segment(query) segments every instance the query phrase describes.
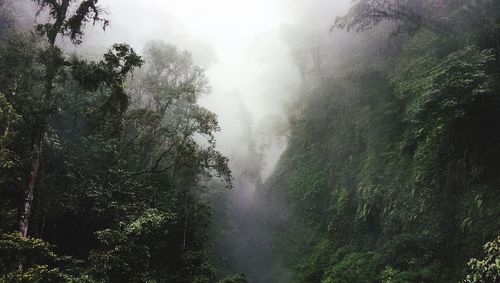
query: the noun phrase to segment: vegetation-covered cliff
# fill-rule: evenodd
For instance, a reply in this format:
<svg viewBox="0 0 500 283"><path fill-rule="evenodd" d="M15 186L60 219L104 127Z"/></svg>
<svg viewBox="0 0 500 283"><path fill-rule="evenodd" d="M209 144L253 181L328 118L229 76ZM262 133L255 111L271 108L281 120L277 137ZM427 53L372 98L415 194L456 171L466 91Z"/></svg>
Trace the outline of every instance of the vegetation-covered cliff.
<svg viewBox="0 0 500 283"><path fill-rule="evenodd" d="M347 16L337 18L333 32L344 29L361 32L353 50L333 71L323 69L312 90L297 103L297 113L290 117L289 144L274 174L263 187L271 197L270 207L284 205L290 208L286 222L281 220L274 249L295 273L295 281L303 282L457 282L465 278L469 257L482 257L484 243L495 239L500 233L500 196L499 192L500 144L500 1L355 1ZM471 282L493 282L491 278ZM498 277L498 260L495 271Z"/></svg>
<svg viewBox="0 0 500 283"><path fill-rule="evenodd" d="M151 28L151 39L180 27L170 12L177 12L198 35L208 29L217 48L184 34L167 37L195 48L202 64L217 66L206 71L196 64L196 56L171 44L125 35L143 49L139 52L126 43L115 43L103 52L85 45L91 30L106 29L106 40L114 39L109 19L113 15L97 0L0 0L0 282L80 282L267 283L469 282L500 283L500 0L354 0L345 14L341 14L348 1L326 0L279 0L283 7L254 0L194 1L181 8L183 1L116 1L134 8L122 14L122 31ZM209 101L200 100L211 91L209 78L215 78L216 90L229 93ZM229 128L219 136L219 119L209 106L232 113L220 118ZM164 8L151 19L143 11ZM241 17L250 11L270 18ZM208 24L202 20L210 11L217 12ZM227 17L221 20L223 7L233 8ZM249 97L252 92L266 93L268 97ZM165 25L156 24L160 17L170 18ZM233 89L232 79L243 89ZM258 105L268 107L259 113Z"/></svg>

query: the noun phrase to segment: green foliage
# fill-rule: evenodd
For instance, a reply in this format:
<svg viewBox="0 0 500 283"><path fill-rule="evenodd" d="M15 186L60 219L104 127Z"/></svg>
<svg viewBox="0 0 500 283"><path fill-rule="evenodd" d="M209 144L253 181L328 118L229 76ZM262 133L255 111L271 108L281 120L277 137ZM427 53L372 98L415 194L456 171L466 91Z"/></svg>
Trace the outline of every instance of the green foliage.
<svg viewBox="0 0 500 283"><path fill-rule="evenodd" d="M484 247L485 257L479 260L477 259L471 259L468 263L468 274L463 282L472 283L476 283L497 282L500 278L500 237L498 237L492 241L485 244Z"/></svg>
<svg viewBox="0 0 500 283"><path fill-rule="evenodd" d="M338 68L336 73L299 101L301 112L290 117L290 140L274 174L265 185L269 197L277 207L290 207L287 231L278 231L281 242L275 250L295 273L298 282L456 282L463 278L465 262L477 253L481 244L498 233L500 216L498 187L499 149L500 137L496 134L500 129L498 118L500 113L498 48L489 36L499 39L495 32L498 15L494 13L500 6L498 1L463 1L461 7L452 1L355 1L349 14L337 21L338 28L367 30L386 21L390 30L374 29L384 43L369 41L370 35L361 35L368 41L358 54L346 60L344 69ZM373 49L391 45L392 51L373 59ZM492 28L492 34L484 34L483 26ZM394 37L394 32L409 31Z"/></svg>
<svg viewBox="0 0 500 283"><path fill-rule="evenodd" d="M373 253L350 253L344 258L343 258L328 270L327 270L325 275L321 282L328 283L332 283L337 282L341 283L354 282L373 282L379 273L381 256Z"/></svg>
<svg viewBox="0 0 500 283"><path fill-rule="evenodd" d="M105 282L112 280L118 280L122 282L144 282L152 279L149 274L150 268L151 252L156 253L161 250L165 250L168 245L164 241L167 237L169 226L173 220L172 216L160 213L157 210L151 209L146 211L136 219L129 223L120 223L120 228L112 230L108 229L97 232L97 239L102 243L103 247L100 251L95 251L91 253L92 272L96 277Z"/></svg>
<svg viewBox="0 0 500 283"><path fill-rule="evenodd" d="M73 282L70 278L62 273L57 269L51 269L44 265L37 265L26 270L22 272L12 272L0 277L0 282L21 283L37 282L44 283L69 282Z"/></svg>
<svg viewBox="0 0 500 283"><path fill-rule="evenodd" d="M124 84L127 75L135 68L139 67L144 63L140 56L138 56L132 48L125 44L114 44L111 49L104 54L104 60L97 62L89 62L85 60L82 60L75 56L72 61L72 74L76 81L78 81L82 87L90 91L95 91L103 84L111 88L116 86L118 87Z"/></svg>
<svg viewBox="0 0 500 283"><path fill-rule="evenodd" d="M47 263L55 260L56 256L52 251L52 247L40 239L24 237L18 233L12 233L8 234L1 234L0 243L0 249L2 252L1 273L17 269L17 265L21 264L25 267L30 267L39 262Z"/></svg>
<svg viewBox="0 0 500 283"><path fill-rule="evenodd" d="M489 101L495 100L494 95L495 90L494 83L496 74L491 72L495 59L494 53L490 50L479 50L475 47L466 47L441 58L433 58L427 55L415 59L405 64L404 69L395 78L395 90L397 95L406 101L404 120L407 127L400 145L402 149L414 151L414 157L417 161L416 171L414 172L416 180L430 179L430 175L434 175L441 170L443 165L439 160L454 153L453 149L449 150L450 137L460 138L466 140L472 138L465 136L472 134L467 128L470 121L476 119L474 111ZM475 162L471 160L463 160L463 162ZM455 152L460 150L459 148L455 148ZM470 149L462 149L466 151Z"/></svg>
<svg viewBox="0 0 500 283"><path fill-rule="evenodd" d="M396 93L404 99L408 98L409 102L406 108L405 118L416 131L407 135L417 140L420 138L424 139L428 135L434 135L447 131L446 126L452 126L458 119L463 119L470 107L475 103L493 94L493 88L494 74L487 72L495 59L494 54L490 49L481 51L474 47L467 47L450 54L440 62L433 64L433 60L427 57L416 58L409 64L405 64L405 70L398 75L406 78L396 82ZM411 73L411 80L407 77L406 73ZM434 130L439 133L430 133Z"/></svg>
<svg viewBox="0 0 500 283"><path fill-rule="evenodd" d="M117 120L111 127L120 128L121 116L126 110L129 105L129 98L125 90L125 82L128 74L132 72L134 68L140 67L144 63L141 57L129 46L125 44L114 44L104 55L104 60L97 62L89 62L86 60L81 60L77 57L73 57L71 61L72 76L83 88L89 91L95 92L101 87L106 87L110 89L111 93L108 99L102 106L98 115L102 123L103 120Z"/></svg>
<svg viewBox="0 0 500 283"><path fill-rule="evenodd" d="M380 43L370 41L331 78L326 78L299 101L300 111L290 118L290 142L273 175L265 185L271 205L265 212L292 220L276 220L279 232L273 256L284 262L263 278L289 279L283 275L293 269L298 282L455 282L464 276L465 261L478 253L481 244L498 234L500 210L498 193L500 157L500 128L499 1L472 1L399 1L358 0L347 15L338 19L335 27L363 31L388 21L392 31L406 32L396 39L380 31L392 51L372 57ZM49 13L48 22L37 26L39 34L0 30L0 232L17 230L20 207L33 207L25 216L30 234L44 240L8 233L0 235L0 282L216 282L215 270L210 261L209 233L211 210L205 198L207 179L218 178L231 185L228 159L215 149L215 133L220 129L215 114L197 104L200 97L210 91L204 70L193 63L190 53L160 42L147 43L142 59L126 44L114 44L99 62L65 54L55 43L58 36L68 36L74 44L80 44L86 24L100 22L107 26L96 0L72 1L33 0ZM486 258L470 260L466 282L498 282L498 239L485 245ZM247 282L244 274L236 274L220 282ZM30 185L35 201L25 194ZM0 28L7 24L0 14Z"/></svg>
<svg viewBox="0 0 500 283"><path fill-rule="evenodd" d="M299 267L298 282L320 282L324 279L325 271L328 268L332 261L331 257L332 243L327 240L322 240L319 244L315 246L311 256L307 260L306 262ZM347 248L340 250L336 252L336 256L342 254Z"/></svg>
<svg viewBox="0 0 500 283"><path fill-rule="evenodd" d="M50 12L49 23L38 27L45 39L33 33L14 32L0 41L0 93L0 142L0 205L0 231L13 231L19 228L20 208L30 204L33 210L28 213L29 235L44 239L37 242L31 238L14 238L14 233L2 240L2 258L8 282L215 282L215 270L210 261L209 229L211 210L204 198L207 180L218 177L231 186L231 174L226 157L216 150L215 132L219 130L217 115L197 105L198 99L210 90L204 71L193 63L191 55L172 46L157 42L146 45L144 60L125 44L114 44L101 61L91 61L76 54L69 56L54 44L57 36L69 36L74 43L79 44L85 23L101 20L97 1L66 1L35 1ZM25 194L28 183L34 183L34 201L30 203ZM72 16L66 10L72 2L76 13ZM42 165L34 175L33 165L36 160ZM5 258L3 250L10 253ZM21 261L23 269L19 272Z"/></svg>
<svg viewBox="0 0 500 283"><path fill-rule="evenodd" d="M14 130L19 122L21 117L17 114L12 106L6 99L4 95L0 92L0 159L0 168L4 170L11 168L16 164L16 160L17 158L12 150L11 151L13 141L15 140L15 134L16 134Z"/></svg>
<svg viewBox="0 0 500 283"><path fill-rule="evenodd" d="M39 239L23 237L20 233L11 233L9 234L0 234L0 254L2 254L0 261L0 282L69 282L69 277L56 268L48 267L53 264L57 258L53 251L51 246L45 242Z"/></svg>
<svg viewBox="0 0 500 283"><path fill-rule="evenodd" d="M82 42L83 31L87 23L91 22L94 24L97 22L102 22L104 30L109 25L109 21L102 18L101 15L103 12L101 8L97 5L98 0L85 0L79 1L78 5L73 15L67 16L69 9L72 4L73 0L64 0L60 1L48 0L31 0L39 5L41 9L48 9L51 17L53 21L43 24L37 24L37 31L42 35L46 36L53 45L58 34L69 37L74 44L81 44Z"/></svg>

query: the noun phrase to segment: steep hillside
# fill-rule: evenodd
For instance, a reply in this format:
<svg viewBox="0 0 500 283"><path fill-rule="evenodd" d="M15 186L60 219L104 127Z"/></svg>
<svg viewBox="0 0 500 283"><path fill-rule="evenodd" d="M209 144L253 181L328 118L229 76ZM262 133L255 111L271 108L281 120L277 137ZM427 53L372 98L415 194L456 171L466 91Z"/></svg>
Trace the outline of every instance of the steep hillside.
<svg viewBox="0 0 500 283"><path fill-rule="evenodd" d="M286 204L291 210L285 227L277 231L276 250L295 272L297 282L456 282L465 277L469 258L482 255L482 246L500 233L499 179L500 151L499 32L498 1L481 1L475 6L445 7L439 16L409 30L401 29L407 22L388 19L383 27L374 22L363 35L365 45L334 72L324 75L316 88L299 102L298 111L290 119L290 141L276 171L264 187L275 204ZM365 29L364 23L369 22L368 14L359 13L364 6L354 6L348 16L337 20L337 26ZM449 29L437 30L439 20L446 18ZM474 19L479 14L488 16Z"/></svg>

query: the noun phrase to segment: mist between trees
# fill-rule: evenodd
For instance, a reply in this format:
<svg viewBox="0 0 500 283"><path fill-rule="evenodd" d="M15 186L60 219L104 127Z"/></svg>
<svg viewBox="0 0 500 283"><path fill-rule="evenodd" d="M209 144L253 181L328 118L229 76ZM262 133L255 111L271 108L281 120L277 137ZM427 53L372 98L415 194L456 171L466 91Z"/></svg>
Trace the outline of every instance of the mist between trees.
<svg viewBox="0 0 500 283"><path fill-rule="evenodd" d="M500 195L498 190L500 161L500 2L496 0L371 0L183 1L53 0L0 1L0 282L311 282L498 282L500 278Z"/></svg>

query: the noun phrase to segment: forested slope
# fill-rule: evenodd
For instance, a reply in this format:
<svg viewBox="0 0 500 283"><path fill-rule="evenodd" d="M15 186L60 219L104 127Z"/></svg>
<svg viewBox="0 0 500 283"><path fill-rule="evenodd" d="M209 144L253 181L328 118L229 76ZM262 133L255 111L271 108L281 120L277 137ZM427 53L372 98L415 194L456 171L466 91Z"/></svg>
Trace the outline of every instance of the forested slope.
<svg viewBox="0 0 500 283"><path fill-rule="evenodd" d="M270 178L263 180L265 144L253 137L252 119L244 112L243 135L235 180L239 190L227 196L232 179L228 159L217 150L215 136L220 127L215 114L199 105L200 98L211 90L205 71L194 63L190 53L159 41L146 42L140 53L125 43L113 44L106 52L80 51L89 29L108 28L107 13L96 0L0 0L0 282L247 282L245 274L237 274L241 268L252 282L477 282L500 282L500 0L355 0L347 14L331 21L331 38L326 27L307 26L330 11L315 12L298 20L299 26L283 25L281 33L301 74L303 90L289 108L287 125L280 124L274 139L284 132L289 142ZM304 5L320 5L332 0L317 0ZM248 66L236 66L241 77ZM264 126L277 122L266 116ZM270 96L279 88L269 87Z"/></svg>
<svg viewBox="0 0 500 283"><path fill-rule="evenodd" d="M500 165L500 1L355 1L347 16L338 18L332 32L344 29L361 32L351 55L346 57L338 67L321 73L315 86L298 102L290 119L289 145L274 174L263 186L271 200L270 207L289 206L288 220L278 225L274 250L294 272L296 282L457 282L465 278L470 257L482 257L484 243L494 240L500 233L500 176L498 172ZM472 282L493 282L499 277L477 278ZM490 267L498 277L498 262ZM273 281L279 281L280 275L270 275Z"/></svg>

